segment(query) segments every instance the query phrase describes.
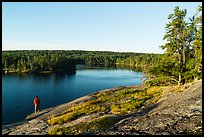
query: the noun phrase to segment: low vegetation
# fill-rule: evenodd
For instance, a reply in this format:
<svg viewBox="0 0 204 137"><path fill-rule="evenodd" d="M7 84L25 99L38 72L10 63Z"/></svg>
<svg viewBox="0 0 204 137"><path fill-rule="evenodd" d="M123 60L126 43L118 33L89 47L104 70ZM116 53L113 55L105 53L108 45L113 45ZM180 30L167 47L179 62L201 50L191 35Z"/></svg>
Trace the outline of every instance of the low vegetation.
<svg viewBox="0 0 204 137"><path fill-rule="evenodd" d="M127 88L118 90L113 92L114 91L107 91L101 92L94 94L92 99L88 101L81 104L75 105L69 108L63 112L57 115L54 115L47 120L49 124L54 126L50 131L49 129L49 134L53 135L56 134L91 134L91 132L94 132L101 129L106 128L110 126L119 121L120 117L137 112L142 106L144 106L149 103L154 104L160 97L162 92L161 88L157 87L153 87L145 89ZM101 114L101 116L93 119L91 121L85 122L69 127L65 127L62 125L67 122L72 121L84 116L90 115L93 114Z"/></svg>
<svg viewBox="0 0 204 137"><path fill-rule="evenodd" d="M98 118L96 118L87 122L83 122L79 124L75 125L71 127L56 127L52 129L48 132L48 134L53 135L63 135L70 134L74 135L81 134L92 134L90 133L94 132L98 130L101 130L106 128L109 127L114 124L120 120L121 119L115 116L104 115L106 116L102 116Z"/></svg>

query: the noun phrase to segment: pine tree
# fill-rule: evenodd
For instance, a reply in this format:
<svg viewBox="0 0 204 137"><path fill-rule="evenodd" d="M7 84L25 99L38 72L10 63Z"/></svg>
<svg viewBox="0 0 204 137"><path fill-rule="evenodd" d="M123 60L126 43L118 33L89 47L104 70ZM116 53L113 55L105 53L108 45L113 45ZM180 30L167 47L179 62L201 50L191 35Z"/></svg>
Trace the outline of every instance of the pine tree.
<svg viewBox="0 0 204 137"><path fill-rule="evenodd" d="M178 67L178 83L179 85L183 84L183 81L182 74L185 70L186 66L186 40L185 42L186 36L186 31L185 26L186 28L187 24L184 19L185 19L187 11L186 10L180 10L178 6L176 6L174 10L174 13L169 15L168 20L169 18L170 22L166 24L166 33L163 38L163 40L166 40L166 44L160 47L165 51L165 52L171 60L174 59L178 60L178 64L176 64L176 67Z"/></svg>

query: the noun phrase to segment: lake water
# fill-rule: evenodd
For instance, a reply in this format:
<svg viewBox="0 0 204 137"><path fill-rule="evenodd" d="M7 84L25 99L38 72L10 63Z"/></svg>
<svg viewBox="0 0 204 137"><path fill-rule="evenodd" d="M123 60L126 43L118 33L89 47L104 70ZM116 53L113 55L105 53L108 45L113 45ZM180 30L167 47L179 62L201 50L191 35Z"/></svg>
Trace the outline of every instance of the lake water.
<svg viewBox="0 0 204 137"><path fill-rule="evenodd" d="M86 67L78 65L77 70L75 75L70 75L59 73L61 74L40 74L42 75L26 74L21 75L17 74L10 74L2 75L2 125L8 124L14 122L19 121L23 119L34 111L33 100L36 95L38 95L40 99L41 103L40 109L51 107L72 101L73 100L88 94L101 90L118 86L125 86L138 85L142 83L141 79L144 75L143 73L125 69L108 68L92 67Z"/></svg>

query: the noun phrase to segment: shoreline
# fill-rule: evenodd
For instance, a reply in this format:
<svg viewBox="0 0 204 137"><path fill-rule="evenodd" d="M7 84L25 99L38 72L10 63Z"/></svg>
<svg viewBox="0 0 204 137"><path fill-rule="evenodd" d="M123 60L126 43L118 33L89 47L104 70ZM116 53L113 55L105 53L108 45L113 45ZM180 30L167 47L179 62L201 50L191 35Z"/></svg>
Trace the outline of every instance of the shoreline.
<svg viewBox="0 0 204 137"><path fill-rule="evenodd" d="M26 114L22 112L20 112L24 115L19 118L21 119L17 118L19 119L15 118L19 121L15 121L11 123L9 121L12 121L12 119L8 117L8 121L7 119L4 120L7 121L3 123L5 123L5 124L2 125L8 125L13 123L16 122L23 120L24 117L27 117L27 113L29 116L31 112L32 114L32 111L26 113ZM14 75L25 76L28 74L29 76L29 73L20 73L14 72L12 73L2 74L6 76L12 75L10 76ZM107 90L109 88L110 89L108 86L106 89L102 89L99 91L95 90L94 93L92 90L91 92L93 93L89 93L88 96L95 93L100 92L102 90ZM135 84L130 86L134 86L138 84L136 83L132 83ZM62 105L62 104L56 103L57 107L58 105ZM140 84L142 84L142 80L140 80ZM56 107L56 106L52 105L51 107ZM48 73L51 74L56 74L54 73ZM42 109L47 109L45 107ZM73 101L74 99L70 100ZM36 74L34 73L33 73L34 75ZM119 87L121 86L116 86ZM63 102L66 103L68 102ZM41 75L40 73L39 75ZM128 84L127 86L129 86ZM113 88L115 88L114 86ZM74 98L76 99L78 98ZM66 99L65 101L67 101ZM4 116L6 117L6 115ZM6 122L8 122L7 124Z"/></svg>
<svg viewBox="0 0 204 137"><path fill-rule="evenodd" d="M113 92L121 89L134 87L138 87L144 85L142 84L138 84L140 85L126 86L116 86L118 87L109 88L97 91L94 92L81 97L75 99L71 101L61 104L51 107L42 109L41 111L36 114L34 113L32 113L28 115L22 120L16 121L9 124L6 124L2 125L2 129L6 127L15 126L20 125L18 124L24 123L34 118L35 116L36 118L43 113L50 111L49 112L51 113L58 110L57 109L58 108L62 109L60 108L64 107L64 111L67 107L70 107L76 103L76 104L85 102L91 99L95 94L109 91L113 91ZM56 109L57 110L50 110L52 109ZM81 102L82 101L84 102Z"/></svg>

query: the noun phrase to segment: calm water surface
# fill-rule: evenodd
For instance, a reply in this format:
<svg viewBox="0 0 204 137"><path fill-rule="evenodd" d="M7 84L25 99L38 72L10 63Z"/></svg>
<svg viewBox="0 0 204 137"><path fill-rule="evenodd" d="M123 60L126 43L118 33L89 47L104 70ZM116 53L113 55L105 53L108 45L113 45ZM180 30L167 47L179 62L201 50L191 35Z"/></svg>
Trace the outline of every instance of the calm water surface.
<svg viewBox="0 0 204 137"><path fill-rule="evenodd" d="M8 124L14 122L24 119L29 114L33 113L34 109L33 102L34 96L38 95L40 99L41 103L40 109L51 107L65 103L73 100L88 94L101 90L118 86L124 86L137 85L142 83L141 78L143 77L143 73L139 72L135 72L130 70L124 69L112 69L114 68L102 69L97 67L91 68L87 68L83 66L78 66L78 68L75 75L57 74L46 74L36 75L32 74L16 75L2 75L2 125Z"/></svg>

